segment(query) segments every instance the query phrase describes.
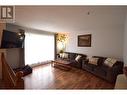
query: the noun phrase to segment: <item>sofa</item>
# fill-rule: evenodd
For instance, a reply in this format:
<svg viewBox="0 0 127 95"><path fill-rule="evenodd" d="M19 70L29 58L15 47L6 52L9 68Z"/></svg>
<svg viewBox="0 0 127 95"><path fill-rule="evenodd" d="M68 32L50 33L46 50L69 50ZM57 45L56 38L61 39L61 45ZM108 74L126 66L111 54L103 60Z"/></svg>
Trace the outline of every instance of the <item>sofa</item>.
<svg viewBox="0 0 127 95"><path fill-rule="evenodd" d="M93 58L98 58L97 65L91 64L90 65L88 58L87 60L83 60L82 63L82 69L92 73L93 74L102 78L112 83L115 83L117 75L120 74L124 73L123 72L123 62L119 61L116 61L115 64L114 63L112 67L110 67L105 64L104 65L104 61L108 58L107 57L93 56Z"/></svg>
<svg viewBox="0 0 127 95"><path fill-rule="evenodd" d="M57 56L57 59L61 59L65 61L69 62L69 65L80 69L82 68L82 60L85 60L86 59L86 55L85 54L75 53L69 52L65 52L61 54L67 54L67 57L62 58L64 57L60 57L59 53ZM80 55L81 56L79 60L77 60L79 61L75 60L78 55Z"/></svg>

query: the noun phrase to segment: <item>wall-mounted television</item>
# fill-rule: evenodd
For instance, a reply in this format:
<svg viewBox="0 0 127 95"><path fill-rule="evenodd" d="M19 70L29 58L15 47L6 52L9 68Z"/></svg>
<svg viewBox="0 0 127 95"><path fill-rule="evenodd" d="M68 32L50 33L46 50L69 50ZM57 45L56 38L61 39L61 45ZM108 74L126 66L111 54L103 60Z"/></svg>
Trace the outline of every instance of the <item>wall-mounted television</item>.
<svg viewBox="0 0 127 95"><path fill-rule="evenodd" d="M3 30L2 38L1 43L1 48L23 48L24 44L25 34L22 33L22 34L19 32L14 32L6 30Z"/></svg>

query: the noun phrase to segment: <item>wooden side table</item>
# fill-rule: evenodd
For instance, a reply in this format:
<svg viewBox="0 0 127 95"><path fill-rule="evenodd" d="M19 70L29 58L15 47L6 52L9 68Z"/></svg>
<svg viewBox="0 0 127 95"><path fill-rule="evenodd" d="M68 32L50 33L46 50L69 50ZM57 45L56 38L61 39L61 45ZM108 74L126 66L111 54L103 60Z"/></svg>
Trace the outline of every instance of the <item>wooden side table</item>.
<svg viewBox="0 0 127 95"><path fill-rule="evenodd" d="M116 84L115 85L115 89L127 89L127 77L123 74L121 74L117 76Z"/></svg>

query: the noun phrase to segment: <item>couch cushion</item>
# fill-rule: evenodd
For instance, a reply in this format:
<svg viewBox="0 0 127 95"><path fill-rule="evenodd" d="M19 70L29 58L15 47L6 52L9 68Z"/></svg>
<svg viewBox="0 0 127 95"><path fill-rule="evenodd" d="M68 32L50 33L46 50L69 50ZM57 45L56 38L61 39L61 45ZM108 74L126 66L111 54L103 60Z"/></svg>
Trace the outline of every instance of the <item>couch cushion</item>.
<svg viewBox="0 0 127 95"><path fill-rule="evenodd" d="M100 65L102 66L98 66L105 71L108 71L110 69L109 66L108 66L104 64Z"/></svg>
<svg viewBox="0 0 127 95"><path fill-rule="evenodd" d="M76 53L68 52L64 52L68 54L68 58L71 60L75 60L76 56L81 55L84 60L86 57L86 55L84 54Z"/></svg>
<svg viewBox="0 0 127 95"><path fill-rule="evenodd" d="M89 63L88 61L89 64L98 65L97 62L98 64L98 59L100 58L96 58L92 57L93 58L89 58Z"/></svg>
<svg viewBox="0 0 127 95"><path fill-rule="evenodd" d="M68 53L62 53L62 58L64 59L68 59Z"/></svg>
<svg viewBox="0 0 127 95"><path fill-rule="evenodd" d="M81 68L82 68L82 64L81 63L74 60L70 60L70 65L74 67Z"/></svg>
<svg viewBox="0 0 127 95"><path fill-rule="evenodd" d="M97 65L98 63L98 65L102 65L106 58L107 57L95 56L91 56L95 58L99 58L98 61Z"/></svg>
<svg viewBox="0 0 127 95"><path fill-rule="evenodd" d="M112 58L107 58L104 62L104 64L110 67L111 67L118 61L116 59Z"/></svg>
<svg viewBox="0 0 127 95"><path fill-rule="evenodd" d="M76 54L72 53L71 53L69 57L70 57L70 60L75 60Z"/></svg>
<svg viewBox="0 0 127 95"><path fill-rule="evenodd" d="M79 61L82 56L81 55L77 55L75 59L78 63Z"/></svg>
<svg viewBox="0 0 127 95"><path fill-rule="evenodd" d="M90 70L88 71L93 71L95 67L96 69L97 66L92 64L86 63L84 64L82 64L82 68L85 69Z"/></svg>
<svg viewBox="0 0 127 95"><path fill-rule="evenodd" d="M98 67L97 66L94 70L94 74L95 73L100 76L104 78L105 76L106 78L107 72L107 71L102 68Z"/></svg>

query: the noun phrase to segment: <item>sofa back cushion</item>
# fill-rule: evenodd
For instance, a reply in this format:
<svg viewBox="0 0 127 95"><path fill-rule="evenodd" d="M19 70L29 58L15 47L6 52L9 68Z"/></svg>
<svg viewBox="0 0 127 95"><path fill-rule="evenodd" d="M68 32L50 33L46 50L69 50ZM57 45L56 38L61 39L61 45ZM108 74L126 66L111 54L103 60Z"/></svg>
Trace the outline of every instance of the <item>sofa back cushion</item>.
<svg viewBox="0 0 127 95"><path fill-rule="evenodd" d="M84 54L76 53L68 52L64 52L68 54L68 59L71 60L75 60L75 58L79 55L81 55L81 59L80 57L81 61L82 59L86 59L86 55Z"/></svg>
<svg viewBox="0 0 127 95"><path fill-rule="evenodd" d="M95 56L92 57L99 58L98 63L98 65L105 65L104 62L107 58L107 57ZM118 61L112 66L119 65L121 69L123 66L123 62L122 61Z"/></svg>
<svg viewBox="0 0 127 95"><path fill-rule="evenodd" d="M81 55L77 55L75 59L78 63L79 62L82 56Z"/></svg>
<svg viewBox="0 0 127 95"><path fill-rule="evenodd" d="M116 59L112 58L107 58L104 62L104 64L110 67L111 67L118 61Z"/></svg>
<svg viewBox="0 0 127 95"><path fill-rule="evenodd" d="M99 58L98 61L97 65L98 63L98 65L102 65L106 58L106 57L94 56L92 57L95 58Z"/></svg>
<svg viewBox="0 0 127 95"><path fill-rule="evenodd" d="M88 64L89 62L89 64L98 65L98 62L99 58L96 58L93 57L89 58Z"/></svg>
<svg viewBox="0 0 127 95"><path fill-rule="evenodd" d="M72 53L69 54L69 59L72 60L74 60L76 58L76 54Z"/></svg>
<svg viewBox="0 0 127 95"><path fill-rule="evenodd" d="M68 59L68 53L62 53L62 58L64 59Z"/></svg>

